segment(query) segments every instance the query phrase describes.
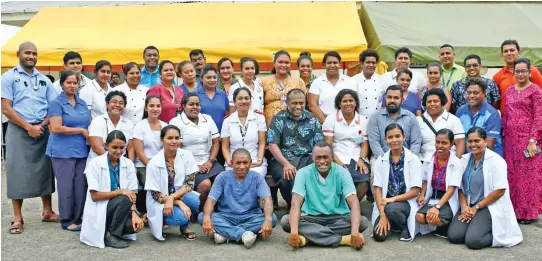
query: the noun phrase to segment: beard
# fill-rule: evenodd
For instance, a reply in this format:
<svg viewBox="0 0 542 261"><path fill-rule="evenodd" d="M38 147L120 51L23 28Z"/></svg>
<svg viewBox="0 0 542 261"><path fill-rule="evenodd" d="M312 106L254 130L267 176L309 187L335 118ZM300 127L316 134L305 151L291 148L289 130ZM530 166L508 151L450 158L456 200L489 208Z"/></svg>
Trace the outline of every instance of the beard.
<svg viewBox="0 0 542 261"><path fill-rule="evenodd" d="M386 105L386 109L388 113L395 113L399 112L400 108L400 106L394 106L392 107L388 105L387 107Z"/></svg>

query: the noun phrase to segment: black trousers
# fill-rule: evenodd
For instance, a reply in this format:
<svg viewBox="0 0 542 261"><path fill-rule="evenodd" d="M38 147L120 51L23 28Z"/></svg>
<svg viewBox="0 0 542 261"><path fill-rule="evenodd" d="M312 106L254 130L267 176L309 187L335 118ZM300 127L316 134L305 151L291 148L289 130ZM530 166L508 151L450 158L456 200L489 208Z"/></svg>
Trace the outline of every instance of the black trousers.
<svg viewBox="0 0 542 261"><path fill-rule="evenodd" d="M127 234L131 234L135 233L133 229L132 222L132 216L131 209L132 203L129 198L123 195L121 195L109 200L107 207L106 228L106 234L108 232L113 235L120 237Z"/></svg>
<svg viewBox="0 0 542 261"><path fill-rule="evenodd" d="M373 238L377 241L381 242L384 241L390 237L392 231L398 231L402 231L407 228L407 223L411 208L408 201L403 201L399 202L395 202L385 205L384 211L389 222L391 227L391 231L390 231L385 235L381 235L376 232L376 227L380 220L380 216L376 219L373 234Z"/></svg>
<svg viewBox="0 0 542 261"><path fill-rule="evenodd" d="M469 223L461 222L458 218L461 214L460 209L456 214L451 223L448 230L448 238L451 243L458 244L463 244L472 249L480 249L491 246L493 241L492 228L492 218L489 210L487 207L479 210Z"/></svg>

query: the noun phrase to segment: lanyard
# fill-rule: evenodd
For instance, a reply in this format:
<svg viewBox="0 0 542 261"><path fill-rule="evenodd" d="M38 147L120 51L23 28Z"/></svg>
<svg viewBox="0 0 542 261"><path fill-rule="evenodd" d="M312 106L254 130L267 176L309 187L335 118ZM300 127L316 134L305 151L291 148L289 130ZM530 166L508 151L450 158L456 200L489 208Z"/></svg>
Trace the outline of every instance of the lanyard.
<svg viewBox="0 0 542 261"><path fill-rule="evenodd" d="M179 102L178 104L177 95L175 93L175 85L172 85L172 93L173 91L172 98L172 103L175 104L176 108L176 112L179 113L181 111L179 107ZM159 83L165 88L167 89L167 88L163 82ZM168 94L172 95L171 94L171 93ZM167 91L169 92L169 90Z"/></svg>
<svg viewBox="0 0 542 261"><path fill-rule="evenodd" d="M280 82L276 76L275 75L275 80L279 86L280 90L284 96L284 92L285 88L284 87Z"/></svg>
<svg viewBox="0 0 542 261"><path fill-rule="evenodd" d="M242 143L243 145L242 144L243 148L245 144L245 140L244 139L247 133L248 128L249 124L248 120L247 118L247 122L245 126L243 128L240 123L239 126L239 127L242 138Z"/></svg>
<svg viewBox="0 0 542 261"><path fill-rule="evenodd" d="M435 187L434 188L434 198L437 199L438 188L439 188L444 177L446 172L447 166L443 166L441 170L440 177L439 175L438 181L435 185L437 186Z"/></svg>
<svg viewBox="0 0 542 261"><path fill-rule="evenodd" d="M448 86L450 82L454 72L455 72L455 67L452 67L452 69L447 81L445 85L443 86L447 88L448 88ZM443 85L445 83L444 80L444 74L442 74L442 81Z"/></svg>
<svg viewBox="0 0 542 261"><path fill-rule="evenodd" d="M468 204L470 204L471 183L471 181L473 174L473 169L474 169L482 165L480 164L483 164L484 156L483 154L482 157L482 158L477 167L474 167L474 155L471 154L471 159L470 157L468 165L467 170L466 189L468 197Z"/></svg>

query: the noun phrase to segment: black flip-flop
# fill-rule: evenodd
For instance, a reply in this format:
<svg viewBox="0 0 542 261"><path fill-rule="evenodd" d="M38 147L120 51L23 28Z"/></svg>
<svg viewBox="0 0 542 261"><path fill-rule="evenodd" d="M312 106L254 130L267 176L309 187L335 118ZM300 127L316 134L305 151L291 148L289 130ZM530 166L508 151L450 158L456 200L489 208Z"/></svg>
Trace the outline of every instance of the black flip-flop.
<svg viewBox="0 0 542 261"><path fill-rule="evenodd" d="M196 240L197 236L198 235L194 232L191 231L186 233L181 232L181 235L186 239L190 241L192 241Z"/></svg>

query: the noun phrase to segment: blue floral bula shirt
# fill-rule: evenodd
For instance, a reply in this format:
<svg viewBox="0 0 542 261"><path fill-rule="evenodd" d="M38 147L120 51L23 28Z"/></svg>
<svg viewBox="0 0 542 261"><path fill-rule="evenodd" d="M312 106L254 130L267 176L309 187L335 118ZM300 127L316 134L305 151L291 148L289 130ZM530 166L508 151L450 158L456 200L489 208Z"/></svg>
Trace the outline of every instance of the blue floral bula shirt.
<svg viewBox="0 0 542 261"><path fill-rule="evenodd" d="M274 116L270 124L266 142L278 145L284 157L289 161L296 157L310 155L315 144L324 140L321 125L317 118L306 109L298 120L293 120L290 116L290 112L287 110L282 110Z"/></svg>

